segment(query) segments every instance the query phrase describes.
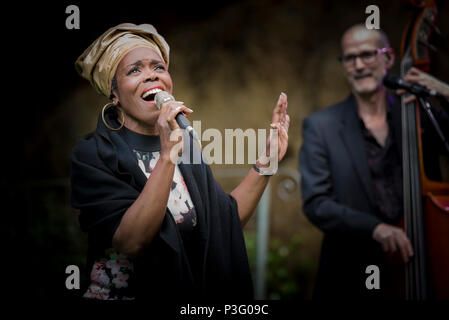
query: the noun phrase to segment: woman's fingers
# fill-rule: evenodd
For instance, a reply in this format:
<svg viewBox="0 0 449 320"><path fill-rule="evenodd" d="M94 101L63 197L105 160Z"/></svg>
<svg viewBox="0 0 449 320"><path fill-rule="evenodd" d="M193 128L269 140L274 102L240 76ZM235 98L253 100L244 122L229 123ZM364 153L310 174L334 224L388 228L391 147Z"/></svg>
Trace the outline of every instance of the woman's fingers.
<svg viewBox="0 0 449 320"><path fill-rule="evenodd" d="M278 157L278 161L281 161L285 154L287 149L288 143L288 131L285 126L285 124L277 123L273 123L271 124L270 125L270 133L268 141L268 146L270 146L270 149L274 147L276 150ZM277 130L277 139L275 140L274 134L274 130ZM278 145L273 145L273 143L275 143Z"/></svg>
<svg viewBox="0 0 449 320"><path fill-rule="evenodd" d="M171 130L179 129L179 125L176 121L176 116L180 113L192 114L193 110L187 107L180 102L176 101L170 101L168 102L163 104L161 108L160 120L165 121L168 123Z"/></svg>
<svg viewBox="0 0 449 320"><path fill-rule="evenodd" d="M187 107L180 101L168 101L161 106L160 112L157 123L161 144L161 154L168 155L172 163L176 163L182 152L182 145L183 134L176 120L176 116L180 113L190 114L194 111Z"/></svg>
<svg viewBox="0 0 449 320"><path fill-rule="evenodd" d="M282 123L283 126L286 130L288 133L290 122L290 118L288 114L286 112L284 119L284 121Z"/></svg>
<svg viewBox="0 0 449 320"><path fill-rule="evenodd" d="M288 124L277 123L273 123L270 125L271 129L269 130L276 129L278 130L278 137L284 137L288 139Z"/></svg>
<svg viewBox="0 0 449 320"><path fill-rule="evenodd" d="M270 122L275 123L280 122L284 119L287 109L288 104L287 101L287 96L286 94L282 92L279 97L275 107L273 111L272 117L272 121Z"/></svg>
<svg viewBox="0 0 449 320"><path fill-rule="evenodd" d="M282 92L279 97L276 105L273 111L271 127L270 132L270 136L269 140L272 142L273 129L277 129L278 131L277 147L278 157L278 161L282 160L283 157L286 151L286 147L288 143L288 131L290 123L290 118L287 112L288 106L287 95Z"/></svg>
<svg viewBox="0 0 449 320"><path fill-rule="evenodd" d="M280 139L283 138L288 140L288 132L286 128L285 129L285 125L279 123L279 124L276 125L276 129L277 128L279 133L279 137Z"/></svg>

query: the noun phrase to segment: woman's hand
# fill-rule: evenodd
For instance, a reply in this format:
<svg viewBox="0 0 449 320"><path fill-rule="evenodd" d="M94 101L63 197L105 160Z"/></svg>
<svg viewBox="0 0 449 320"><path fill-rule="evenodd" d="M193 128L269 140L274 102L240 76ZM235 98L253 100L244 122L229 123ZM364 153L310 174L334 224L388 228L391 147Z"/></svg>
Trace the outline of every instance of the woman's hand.
<svg viewBox="0 0 449 320"><path fill-rule="evenodd" d="M412 67L406 74L403 78L405 82L417 83L425 87L430 90L434 90L440 94L446 96L444 97L449 98L449 85L437 79L429 74L422 71L414 67ZM413 95L405 99L405 103L411 102L417 98ZM406 93L406 90L399 89L395 92L400 95Z"/></svg>
<svg viewBox="0 0 449 320"><path fill-rule="evenodd" d="M177 163L178 157L182 152L183 140L182 130L180 128L175 118L177 114L183 112L190 115L193 111L185 106L182 101L168 101L162 105L156 125L158 129L161 143L161 153L160 158L166 160L170 159L174 165Z"/></svg>
<svg viewBox="0 0 449 320"><path fill-rule="evenodd" d="M270 126L270 134L267 140L266 147L266 154L260 157L256 164L258 170L251 169L240 184L230 193L237 202L240 221L243 227L248 222L262 195L269 180L268 177L276 172L278 161L282 160L286 153L288 145L288 131L290 122L290 118L287 113L287 95L282 92L273 111L272 118L272 122ZM270 146L273 152L270 155ZM272 161L277 161L273 165Z"/></svg>
<svg viewBox="0 0 449 320"><path fill-rule="evenodd" d="M270 163L271 161L276 160L279 162L282 160L286 153L288 145L288 133L290 121L290 118L287 112L288 105L287 96L285 93L281 93L272 114L272 118L270 126L270 133L266 143L266 152L265 156L262 155L259 159L256 164L259 167L266 167L271 166ZM272 148L272 151L277 153L277 160L275 158L275 154L270 153ZM278 132L275 135L275 129Z"/></svg>

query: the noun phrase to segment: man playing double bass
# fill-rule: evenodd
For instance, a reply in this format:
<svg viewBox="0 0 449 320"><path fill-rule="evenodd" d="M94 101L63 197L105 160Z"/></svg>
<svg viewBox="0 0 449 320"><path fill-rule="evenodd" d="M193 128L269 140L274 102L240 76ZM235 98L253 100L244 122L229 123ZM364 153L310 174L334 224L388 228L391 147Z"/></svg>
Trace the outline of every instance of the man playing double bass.
<svg viewBox="0 0 449 320"><path fill-rule="evenodd" d="M385 34L379 30L367 30L364 25L356 25L346 30L341 39L341 62L344 74L351 88L351 95L345 100L315 113L305 119L303 123L303 143L300 153L299 165L301 176L303 203L303 211L310 221L324 232L319 268L313 298L344 299L351 298L392 297L394 290L394 274L391 261L399 260L402 265L413 259L414 250L409 239L399 224L403 216L401 132L401 102L399 96L388 94L382 83L384 75L394 65L395 55ZM367 288L367 279L374 271L367 266L377 267L380 282L378 287L372 278ZM425 127L423 137L438 143L436 133ZM449 117L437 113L442 128L449 128Z"/></svg>

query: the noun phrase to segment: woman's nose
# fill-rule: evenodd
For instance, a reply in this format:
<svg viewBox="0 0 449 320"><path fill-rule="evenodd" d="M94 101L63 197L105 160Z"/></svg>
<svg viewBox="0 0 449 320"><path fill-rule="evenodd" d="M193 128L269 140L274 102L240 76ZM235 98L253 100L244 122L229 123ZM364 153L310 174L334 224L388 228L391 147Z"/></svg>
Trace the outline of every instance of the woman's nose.
<svg viewBox="0 0 449 320"><path fill-rule="evenodd" d="M158 79L156 72L155 72L152 70L148 72L145 79L145 82L152 81L154 81Z"/></svg>

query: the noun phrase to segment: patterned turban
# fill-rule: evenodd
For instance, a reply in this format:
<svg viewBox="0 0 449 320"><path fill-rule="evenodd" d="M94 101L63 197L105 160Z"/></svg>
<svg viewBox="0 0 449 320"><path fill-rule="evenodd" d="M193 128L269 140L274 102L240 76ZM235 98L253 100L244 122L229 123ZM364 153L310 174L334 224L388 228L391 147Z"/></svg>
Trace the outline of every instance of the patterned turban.
<svg viewBox="0 0 449 320"><path fill-rule="evenodd" d="M109 29L91 44L75 62L75 68L80 75L88 80L97 91L109 98L111 91L112 80L115 74L118 65L125 55L132 50L139 47L147 47L152 49L158 53L168 66L169 62L169 47L165 40L151 24L145 24L137 25L129 23L124 23Z"/></svg>

